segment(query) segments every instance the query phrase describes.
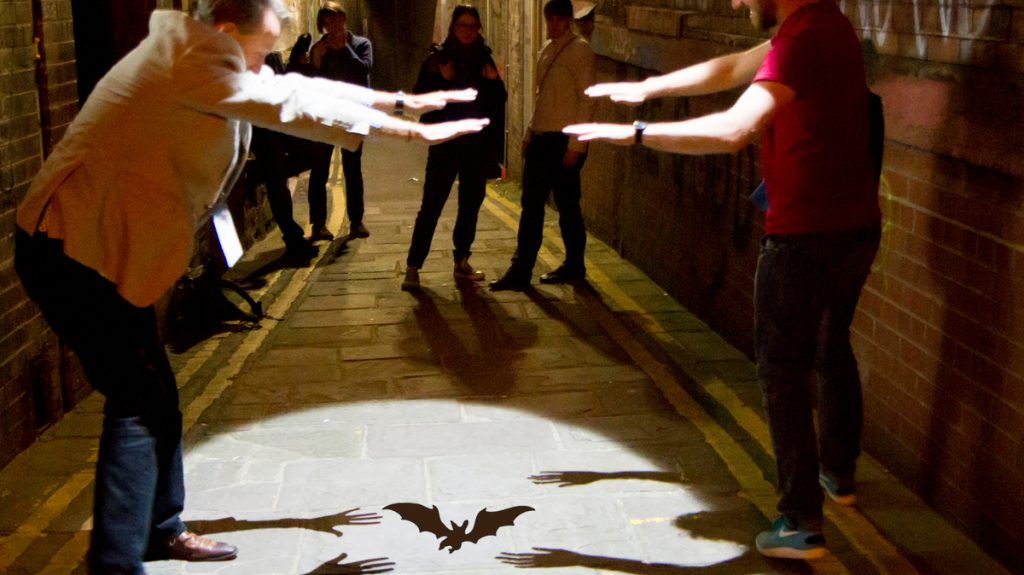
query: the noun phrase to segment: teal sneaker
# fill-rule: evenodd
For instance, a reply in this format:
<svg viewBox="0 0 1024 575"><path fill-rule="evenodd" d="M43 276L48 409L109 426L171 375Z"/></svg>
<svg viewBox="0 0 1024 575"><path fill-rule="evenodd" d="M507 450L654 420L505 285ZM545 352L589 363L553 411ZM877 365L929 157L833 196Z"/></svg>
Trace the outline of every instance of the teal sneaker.
<svg viewBox="0 0 1024 575"><path fill-rule="evenodd" d="M757 549L763 556L776 558L793 559L817 559L825 556L829 553L826 548L824 535L819 531L800 530L790 529L783 517L779 517L773 522L770 530L760 533L755 540Z"/></svg>
<svg viewBox="0 0 1024 575"><path fill-rule="evenodd" d="M823 470L819 472L819 482L823 489L830 499L840 505L849 507L855 505L856 501L855 487L852 482L846 485L832 477Z"/></svg>

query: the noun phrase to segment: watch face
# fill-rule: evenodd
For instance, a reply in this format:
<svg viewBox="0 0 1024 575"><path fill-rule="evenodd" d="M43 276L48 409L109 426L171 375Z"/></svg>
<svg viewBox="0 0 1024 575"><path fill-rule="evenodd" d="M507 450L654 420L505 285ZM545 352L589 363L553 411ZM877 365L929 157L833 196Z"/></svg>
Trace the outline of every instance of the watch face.
<svg viewBox="0 0 1024 575"><path fill-rule="evenodd" d="M638 120L633 123L635 129L635 133L634 142L639 145L642 141L643 132L647 126L646 122Z"/></svg>

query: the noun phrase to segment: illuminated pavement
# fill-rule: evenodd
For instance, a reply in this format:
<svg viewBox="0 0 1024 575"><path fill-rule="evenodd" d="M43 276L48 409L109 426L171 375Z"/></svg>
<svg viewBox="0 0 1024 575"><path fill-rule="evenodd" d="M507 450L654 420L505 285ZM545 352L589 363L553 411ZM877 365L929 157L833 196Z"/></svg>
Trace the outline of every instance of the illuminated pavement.
<svg viewBox="0 0 1024 575"><path fill-rule="evenodd" d="M239 545L236 561L207 564L149 562L147 573L306 574L392 572L435 575L511 573L518 568L553 574L627 573L657 575L786 573L999 574L1005 572L910 495L868 457L862 463L859 511L827 505L830 557L814 563L765 561L752 549L752 539L775 515L768 436L751 363L608 247L591 238L587 250L588 284L492 294L484 284L457 287L451 277L450 234L456 202L450 199L422 275L423 291L415 295L398 290L417 207L424 151L373 142L365 152L369 239L331 243L312 267L282 268L272 262L281 251L277 235L254 249L232 274L248 282L268 308L262 329L219 334L172 358L179 378L186 431L186 520L193 529ZM0 573L84 573L100 403L93 395L0 474ZM438 549L439 540L383 507L400 501L439 507L443 520L474 524L478 511L532 506L509 526L451 553ZM516 204L492 192L482 208L473 262L493 279L504 269L515 245ZM559 264L561 243L551 214L537 275ZM336 208L333 229L344 229Z"/></svg>

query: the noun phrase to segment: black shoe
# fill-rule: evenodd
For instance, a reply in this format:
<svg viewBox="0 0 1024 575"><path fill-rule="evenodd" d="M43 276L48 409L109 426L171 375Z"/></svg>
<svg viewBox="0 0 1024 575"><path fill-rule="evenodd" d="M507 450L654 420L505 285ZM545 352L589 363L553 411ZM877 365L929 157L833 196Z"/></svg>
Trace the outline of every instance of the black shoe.
<svg viewBox="0 0 1024 575"><path fill-rule="evenodd" d="M319 254L319 248L310 241L305 239L298 240L286 243L286 255L291 258L297 260L309 260L315 257Z"/></svg>
<svg viewBox="0 0 1024 575"><path fill-rule="evenodd" d="M527 289L530 285L530 276L507 271L503 276L496 280L490 282L489 287L491 291L519 290Z"/></svg>
<svg viewBox="0 0 1024 575"><path fill-rule="evenodd" d="M546 284L557 284L581 280L585 279L585 270L579 270L567 267L564 264L556 269L540 276L540 282Z"/></svg>

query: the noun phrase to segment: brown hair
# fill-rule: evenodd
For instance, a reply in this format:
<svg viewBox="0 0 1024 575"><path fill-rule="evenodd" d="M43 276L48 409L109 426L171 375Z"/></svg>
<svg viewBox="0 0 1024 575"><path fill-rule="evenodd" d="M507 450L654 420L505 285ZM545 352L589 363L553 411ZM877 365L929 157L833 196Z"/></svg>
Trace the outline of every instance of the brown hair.
<svg viewBox="0 0 1024 575"><path fill-rule="evenodd" d="M340 15L345 16L346 12L341 3L335 0L326 0L322 5L317 14L316 21L317 28L319 32L324 33L326 26L326 19L333 15Z"/></svg>

